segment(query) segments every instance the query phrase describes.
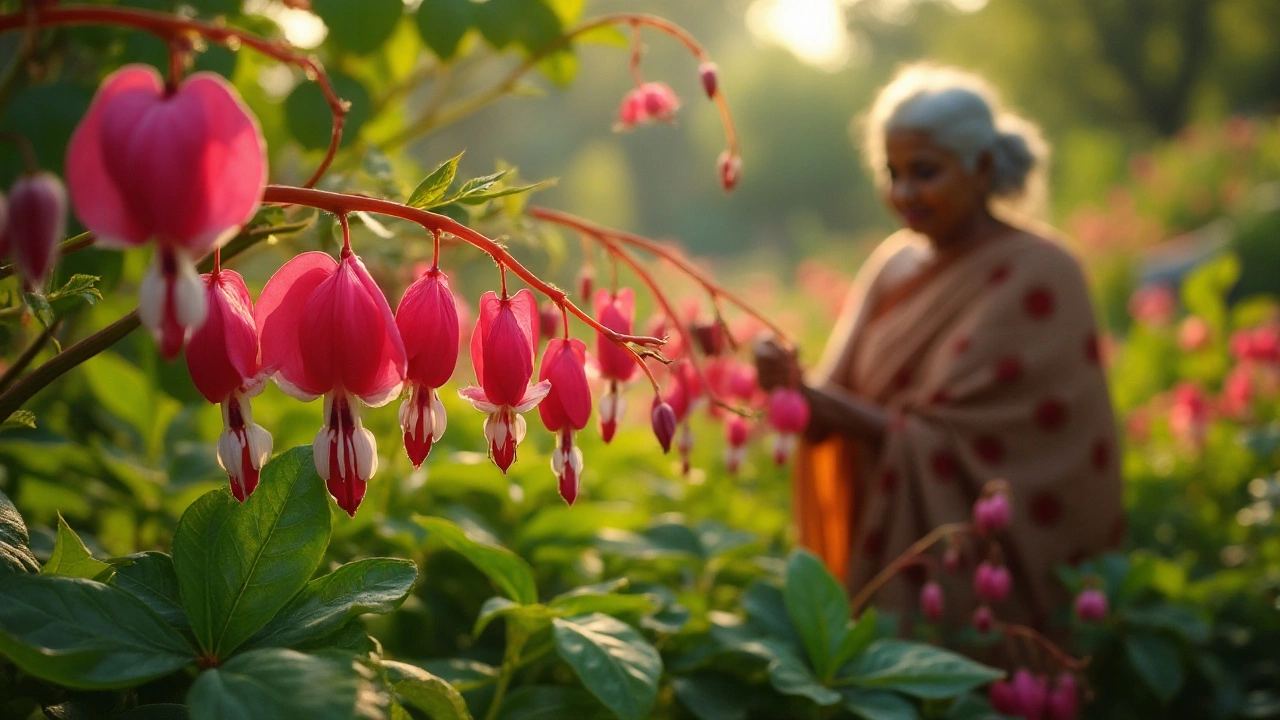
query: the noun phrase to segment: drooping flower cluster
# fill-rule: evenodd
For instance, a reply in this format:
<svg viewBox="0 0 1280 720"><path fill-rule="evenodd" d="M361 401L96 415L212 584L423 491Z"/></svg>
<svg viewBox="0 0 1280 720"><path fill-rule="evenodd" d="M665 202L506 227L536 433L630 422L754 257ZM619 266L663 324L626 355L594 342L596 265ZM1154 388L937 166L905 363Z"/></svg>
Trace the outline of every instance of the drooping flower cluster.
<svg viewBox="0 0 1280 720"><path fill-rule="evenodd" d="M1011 681L1000 680L993 683L988 695L992 708L1005 715L1032 720L1075 720L1079 717L1080 707L1079 692L1074 674L1062 671L1054 680L1051 688L1048 676L1033 673L1022 667L1015 672Z"/></svg>
<svg viewBox="0 0 1280 720"><path fill-rule="evenodd" d="M140 289L139 313L167 358L175 357L207 314L206 293L194 265L199 258L226 243L255 214L268 178L265 145L258 123L228 81L212 73L196 73L174 88L167 88L158 73L148 65L127 65L109 76L98 90L85 117L73 132L67 154L67 176L72 202L78 218L95 235L98 245L123 249L155 243L155 254Z"/></svg>

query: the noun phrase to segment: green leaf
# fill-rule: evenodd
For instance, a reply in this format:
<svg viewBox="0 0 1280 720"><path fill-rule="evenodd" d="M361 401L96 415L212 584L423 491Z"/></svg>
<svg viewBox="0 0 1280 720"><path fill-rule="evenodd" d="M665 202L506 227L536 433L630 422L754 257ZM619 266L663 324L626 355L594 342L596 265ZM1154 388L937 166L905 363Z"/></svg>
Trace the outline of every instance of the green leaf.
<svg viewBox="0 0 1280 720"><path fill-rule="evenodd" d="M249 642L254 647L294 647L301 643L326 636L360 615L368 613L385 614L398 608L412 590L417 577L417 566L411 561L387 558L369 558L345 564L333 572L311 581Z"/></svg>
<svg viewBox="0 0 1280 720"><path fill-rule="evenodd" d="M502 187L490 189L479 189L467 192L464 196L461 192L451 200L470 205L476 205L494 199L536 191L544 188L553 186L558 182L554 178L523 186Z"/></svg>
<svg viewBox="0 0 1280 720"><path fill-rule="evenodd" d="M424 42L441 60L448 61L456 54L461 40L474 22L473 0L423 0L416 14L416 23L420 34Z"/></svg>
<svg viewBox="0 0 1280 720"><path fill-rule="evenodd" d="M488 191L502 178L511 172L509 168L494 173L467 180L463 184L446 202L452 202L471 195Z"/></svg>
<svg viewBox="0 0 1280 720"><path fill-rule="evenodd" d="M186 705L174 703L156 703L143 705L115 716L111 720L188 720L190 715Z"/></svg>
<svg viewBox="0 0 1280 720"><path fill-rule="evenodd" d="M317 150L327 148L330 142L332 133L332 117L330 105L318 83L304 82L297 85L284 102L285 123L291 136L307 150ZM329 77L338 98L349 103L349 109L345 118L340 147L346 147L355 140L364 124L370 119L372 100L368 89L357 79L340 73L330 72ZM349 3L354 7L358 7L358 3ZM347 4L351 0L339 0Z"/></svg>
<svg viewBox="0 0 1280 720"><path fill-rule="evenodd" d="M922 643L886 639L874 642L853 664L850 677L859 687L895 690L918 698L935 699L955 697L986 683L1005 676L1003 672L978 663L955 653Z"/></svg>
<svg viewBox="0 0 1280 720"><path fill-rule="evenodd" d="M706 672L701 672L690 675L671 678L671 684L677 698L698 720L746 720L750 710L749 699L744 692L741 681L731 675Z"/></svg>
<svg viewBox="0 0 1280 720"><path fill-rule="evenodd" d="M657 651L630 626L609 616L594 613L589 615L567 619L557 618L553 620L557 652L574 670L588 691L623 720L638 720L647 717L657 698L658 682L662 672L662 661Z"/></svg>
<svg viewBox="0 0 1280 720"><path fill-rule="evenodd" d="M26 292L23 297L29 309L37 319L46 329L51 327L55 320L55 314L50 304L45 296L37 292Z"/></svg>
<svg viewBox="0 0 1280 720"><path fill-rule="evenodd" d="M308 655L287 649L261 648L239 654L218 667L202 671L190 689L187 698L192 720L294 720L301 717L310 720L349 720L356 715L356 700L359 687L359 678L352 663L333 658Z"/></svg>
<svg viewBox="0 0 1280 720"><path fill-rule="evenodd" d="M108 584L127 592L143 602L172 626L184 629L190 626L181 604L177 577L171 556L160 552L150 551L112 560L115 573Z"/></svg>
<svg viewBox="0 0 1280 720"><path fill-rule="evenodd" d="M833 668L838 671L841 667L861 653L875 640L878 618L874 608L867 608L848 631L835 653Z"/></svg>
<svg viewBox="0 0 1280 720"><path fill-rule="evenodd" d="M655 597L648 594L597 593L583 592L579 593L571 592L553 598L549 604L550 609L560 616L570 616L581 615L597 612L613 616L625 614L648 614L657 610L659 603Z"/></svg>
<svg viewBox="0 0 1280 720"><path fill-rule="evenodd" d="M944 720L1004 720L1006 716L995 711L986 699L973 693L969 693L958 698L948 710Z"/></svg>
<svg viewBox="0 0 1280 720"><path fill-rule="evenodd" d="M1179 692L1185 679L1185 673L1181 660L1181 654L1177 645L1166 638L1153 633L1138 631L1124 638L1125 650L1130 662L1139 676L1161 702L1167 705Z"/></svg>
<svg viewBox="0 0 1280 720"><path fill-rule="evenodd" d="M325 23L329 31L326 41L346 51L362 55L375 51L390 38L404 10L403 0L362 0L355 2L348 0L312 0L312 9Z"/></svg>
<svg viewBox="0 0 1280 720"><path fill-rule="evenodd" d="M537 593L533 570L523 559L503 547L471 539L461 527L446 519L437 517L415 516L415 522L429 532L447 548L461 554L480 570L510 599L518 603L527 605L537 603Z"/></svg>
<svg viewBox="0 0 1280 720"><path fill-rule="evenodd" d="M456 175L457 166L463 154L458 155L440 164L414 189L406 203L410 207L421 209L428 209L444 203L441 201Z"/></svg>
<svg viewBox="0 0 1280 720"><path fill-rule="evenodd" d="M0 491L0 576L8 572L27 573L39 573L40 566L29 546L29 536L24 520L4 491Z"/></svg>
<svg viewBox="0 0 1280 720"><path fill-rule="evenodd" d="M482 606L473 629L473 636L478 637L492 621L500 617L506 617L508 622L519 622L526 631L526 637L544 626L554 616L547 606L540 604L521 605L499 595L488 599Z"/></svg>
<svg viewBox="0 0 1280 720"><path fill-rule="evenodd" d="M508 694L498 715L498 720L595 720L610 717L590 695L580 689L562 686L539 686L527 685L516 688Z"/></svg>
<svg viewBox="0 0 1280 720"><path fill-rule="evenodd" d="M105 562L94 559L79 537L58 512L58 527L54 548L49 560L41 570L41 574L96 579L105 583L112 575L112 566Z"/></svg>
<svg viewBox="0 0 1280 720"><path fill-rule="evenodd" d="M843 707L864 720L919 720L920 715L914 704L900 695L889 691L848 688L841 691Z"/></svg>
<svg viewBox="0 0 1280 720"><path fill-rule="evenodd" d="M19 428L36 429L36 417L34 413L24 410L16 410L0 424L0 432L6 430Z"/></svg>
<svg viewBox="0 0 1280 720"><path fill-rule="evenodd" d="M836 704L840 699L840 695L822 684L799 656L786 644L769 639L750 642L741 646L740 649L767 660L770 683L777 691L784 694L806 697L819 705L827 706Z"/></svg>
<svg viewBox="0 0 1280 720"><path fill-rule="evenodd" d="M258 488L240 505L224 487L201 496L181 517L174 538L174 561L184 607L199 645L212 658L224 659L267 624L306 583L320 563L330 536L330 512L324 485L315 470L310 447L303 446L277 456L263 467Z"/></svg>
<svg viewBox="0 0 1280 720"><path fill-rule="evenodd" d="M464 693L496 683L500 673L498 669L478 661L459 658L444 659L429 660L422 663L423 669L445 679L459 691Z"/></svg>
<svg viewBox="0 0 1280 720"><path fill-rule="evenodd" d="M60 314L74 307L76 302L82 301L92 306L103 297L97 285L101 277L85 274L73 274L60 288L48 294L45 299Z"/></svg>
<svg viewBox="0 0 1280 720"><path fill-rule="evenodd" d="M787 563L784 596L788 613L799 634L815 670L820 678L829 678L837 668L835 664L836 654L846 635L851 612L847 594L818 557L805 550L796 550Z"/></svg>
<svg viewBox="0 0 1280 720"><path fill-rule="evenodd" d="M46 575L10 574L0 576L0 652L29 674L69 687L87 689L108 689L134 686L175 671L195 660L195 653L182 636L136 598L115 588L88 579Z"/></svg>
<svg viewBox="0 0 1280 720"><path fill-rule="evenodd" d="M460 692L444 679L416 666L395 662L385 662L389 675L398 677L394 684L394 688L397 694L410 704L425 712L433 720L471 720L472 717Z"/></svg>

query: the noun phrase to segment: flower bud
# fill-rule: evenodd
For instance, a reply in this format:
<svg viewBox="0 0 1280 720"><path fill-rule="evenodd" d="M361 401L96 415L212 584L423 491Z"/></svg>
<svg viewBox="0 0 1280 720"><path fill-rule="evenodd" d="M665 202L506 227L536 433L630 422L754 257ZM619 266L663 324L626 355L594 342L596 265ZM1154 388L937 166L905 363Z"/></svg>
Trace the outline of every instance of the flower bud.
<svg viewBox="0 0 1280 720"><path fill-rule="evenodd" d="M725 456L726 466L731 475L736 473L746 455L746 446L751 430L751 422L745 418L738 415L731 415L725 422L726 451Z"/></svg>
<svg viewBox="0 0 1280 720"><path fill-rule="evenodd" d="M559 337L562 323L562 317L560 312L554 303L547 302L539 309L539 323L541 339L548 341Z"/></svg>
<svg viewBox="0 0 1280 720"><path fill-rule="evenodd" d="M1042 720L1048 704L1048 680L1044 676L1036 675L1025 669L1019 669L1014 675L1012 683L1020 709L1021 716L1027 720Z"/></svg>
<svg viewBox="0 0 1280 720"><path fill-rule="evenodd" d="M19 273L23 278L27 288L33 290L41 288L48 279L57 257L58 245L64 236L67 210L67 195L61 180L49 172L38 172L18 178L10 191L7 224L3 232Z"/></svg>
<svg viewBox="0 0 1280 720"><path fill-rule="evenodd" d="M651 414L651 420L653 431L665 453L669 452L675 435L677 420L675 412L671 406L656 397Z"/></svg>
<svg viewBox="0 0 1280 720"><path fill-rule="evenodd" d="M1105 619L1109 609L1107 596L1101 591L1093 588L1088 588L1079 593L1076 598L1074 607L1076 616L1081 622L1092 623L1099 622Z"/></svg>
<svg viewBox="0 0 1280 720"><path fill-rule="evenodd" d="M1016 716L1020 714L1020 704L1017 699L1017 694L1010 682L1003 680L997 680L991 684L988 693L988 699L993 709L1002 714Z"/></svg>
<svg viewBox="0 0 1280 720"><path fill-rule="evenodd" d="M704 61L699 68L699 74L702 85L708 98L714 98L718 89L718 69L716 63L709 61Z"/></svg>
<svg viewBox="0 0 1280 720"><path fill-rule="evenodd" d="M997 493L987 497L978 499L975 503L973 513L973 520L979 534L984 536L996 534L1008 528L1010 522L1011 512L1008 497L1003 493Z"/></svg>
<svg viewBox="0 0 1280 720"><path fill-rule="evenodd" d="M977 595L986 602L995 603L1001 602L1007 597L1011 587L1011 577L1007 567L994 565L988 562L983 562L978 566L974 576L974 588Z"/></svg>
<svg viewBox="0 0 1280 720"><path fill-rule="evenodd" d="M720 179L722 186L726 192L731 191L735 188L739 180L741 169L741 157L727 150L719 156L718 163L718 170Z"/></svg>
<svg viewBox="0 0 1280 720"><path fill-rule="evenodd" d="M944 609L944 598L942 589L936 581L929 581L921 588L920 597L920 607L929 623L937 623L942 617Z"/></svg>
<svg viewBox="0 0 1280 720"><path fill-rule="evenodd" d="M959 548L950 545L944 552L942 563L944 568L948 573L957 574L960 570L963 563L963 559Z"/></svg>
<svg viewBox="0 0 1280 720"><path fill-rule="evenodd" d="M989 632L993 624L993 613L988 605L983 605L978 607L973 616L973 623L975 628L981 633L985 634Z"/></svg>

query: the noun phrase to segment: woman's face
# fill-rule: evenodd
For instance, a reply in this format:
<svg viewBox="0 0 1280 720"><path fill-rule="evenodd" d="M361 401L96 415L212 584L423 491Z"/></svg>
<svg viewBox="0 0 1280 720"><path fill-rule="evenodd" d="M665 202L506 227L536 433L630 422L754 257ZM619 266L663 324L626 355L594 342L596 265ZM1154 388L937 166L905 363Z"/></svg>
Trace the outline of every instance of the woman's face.
<svg viewBox="0 0 1280 720"><path fill-rule="evenodd" d="M958 231L984 209L990 164L985 157L972 172L966 169L955 154L934 144L926 132L909 130L895 130L886 134L886 160L890 180L887 190L887 202L911 229L927 236L937 244L944 245L959 235Z"/></svg>

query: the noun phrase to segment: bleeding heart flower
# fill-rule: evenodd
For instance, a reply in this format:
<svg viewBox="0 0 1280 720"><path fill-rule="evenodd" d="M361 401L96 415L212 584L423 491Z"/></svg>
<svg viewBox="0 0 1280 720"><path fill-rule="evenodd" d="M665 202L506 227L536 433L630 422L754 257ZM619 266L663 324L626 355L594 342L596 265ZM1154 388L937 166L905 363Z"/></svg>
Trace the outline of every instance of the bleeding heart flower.
<svg viewBox="0 0 1280 720"><path fill-rule="evenodd" d="M708 98L714 98L718 88L718 69L716 63L709 61L705 61L699 67L699 76L704 90Z"/></svg>
<svg viewBox="0 0 1280 720"><path fill-rule="evenodd" d="M1068 672L1063 672L1058 677L1054 689L1050 692L1047 702L1047 708L1049 720L1077 720L1080 710L1076 681L1074 675Z"/></svg>
<svg viewBox="0 0 1280 720"><path fill-rule="evenodd" d="M1003 680L997 680L992 683L988 692L988 699L993 709L1002 714L1015 716L1019 715L1021 705L1018 700L1016 692L1010 682Z"/></svg>
<svg viewBox="0 0 1280 720"><path fill-rule="evenodd" d="M1203 317L1193 315L1186 318L1179 327L1178 340L1180 348L1186 351L1198 351L1208 346L1212 333L1209 324Z"/></svg>
<svg viewBox="0 0 1280 720"><path fill-rule="evenodd" d="M1169 425L1174 435L1183 442L1198 450L1204 447L1210 416L1210 406L1204 391L1198 386L1189 382L1183 382L1173 389L1173 405L1169 411Z"/></svg>
<svg viewBox="0 0 1280 720"><path fill-rule="evenodd" d="M105 79L68 145L66 172L75 213L103 247L132 248L153 240L159 245L141 287L139 314L156 338L164 355L172 359L204 317L204 288L193 267L197 258L226 243L255 214L267 180L265 145L258 123L227 80L212 73L195 73L170 92L155 69L137 64L123 67Z"/></svg>
<svg viewBox="0 0 1280 720"><path fill-rule="evenodd" d="M207 313L204 323L192 334L185 357L193 383L209 402L221 404L224 428L217 445L217 462L227 471L231 492L242 503L256 488L262 467L271 456L272 436L253 421L249 399L261 391L265 380L259 361L259 338L250 295L241 275L229 269L201 276L205 286Z"/></svg>
<svg viewBox="0 0 1280 720"><path fill-rule="evenodd" d="M989 606L985 605L981 605L975 611L973 618L973 624L976 630L984 634L990 631L994 621L993 614Z"/></svg>
<svg viewBox="0 0 1280 720"><path fill-rule="evenodd" d="M606 443L610 442L616 431L618 420L625 414L626 404L622 393L624 384L634 377L638 366L631 356L602 334L597 334L596 357L601 377L607 382L607 389L600 399L599 421L602 437ZM620 334L627 335L633 333L634 313L634 294L630 288L623 288L615 294L603 288L596 291L593 301L594 314L601 325Z"/></svg>
<svg viewBox="0 0 1280 720"><path fill-rule="evenodd" d="M994 565L988 562L982 562L976 570L973 583L976 594L985 602L996 603L1003 601L1008 595L1011 589L1011 576L1007 568L1002 565Z"/></svg>
<svg viewBox="0 0 1280 720"><path fill-rule="evenodd" d="M0 236L4 237L3 243L11 254L28 290L39 290L43 287L51 272L58 254L58 245L65 233L67 205L66 192L61 181L52 173L38 172L19 177L11 189L8 204L7 222L3 219L5 214L0 206Z"/></svg>
<svg viewBox="0 0 1280 720"><path fill-rule="evenodd" d="M1178 302L1171 287L1161 284L1144 286L1133 293L1129 301L1128 309L1132 318L1140 323L1156 326L1167 325L1172 319Z"/></svg>
<svg viewBox="0 0 1280 720"><path fill-rule="evenodd" d="M400 394L407 371L406 352L389 305L359 257L345 250L339 262L322 252L305 252L290 260L273 275L264 288L255 311L261 338L262 366L284 392L305 402L324 396L324 423L313 442L315 467L341 508L353 517L363 498L369 481L377 469L376 443L373 434L362 426L357 398L370 407L383 406Z"/></svg>
<svg viewBox="0 0 1280 720"><path fill-rule="evenodd" d="M493 461L505 473L516 458L516 449L526 434L526 422L521 415L539 404L551 389L551 383L544 380L533 386L528 385L533 373L534 346L539 325L536 301L531 291L523 288L513 296L500 298L492 290L481 297L479 318L472 336L470 352L479 387L467 387L458 392L477 409L487 414L484 429Z"/></svg>
<svg viewBox="0 0 1280 720"><path fill-rule="evenodd" d="M458 310L446 275L433 266L407 288L396 311L395 320L402 339L407 360L406 379L412 389L410 395L402 404L399 411L399 419L406 451L415 468L420 467L430 452L432 445L442 437L447 425L445 410L437 391L452 376L459 354L460 339Z"/></svg>
<svg viewBox="0 0 1280 720"><path fill-rule="evenodd" d="M750 420L735 414L729 416L725 423L725 434L726 444L725 459L727 470L732 474L736 474L746 454L746 447L752 427Z"/></svg>
<svg viewBox="0 0 1280 720"><path fill-rule="evenodd" d="M655 397L651 413L651 425L654 433L665 453L669 452L675 433L677 422L675 411L670 405L662 401L660 397Z"/></svg>
<svg viewBox="0 0 1280 720"><path fill-rule="evenodd" d="M722 186L726 192L731 191L735 188L740 178L742 162L740 156L725 149L718 159L718 170L719 176Z"/></svg>
<svg viewBox="0 0 1280 720"><path fill-rule="evenodd" d="M1101 591L1095 588L1087 588L1077 595L1074 606L1075 613L1080 622L1093 623L1102 621L1108 613L1108 600L1106 595Z"/></svg>
<svg viewBox="0 0 1280 720"><path fill-rule="evenodd" d="M805 431L809 421L809 407L807 402L797 390L789 388L777 388L770 395L767 417L769 423L778 433L774 448L774 462L780 465L785 463L795 445L797 436Z"/></svg>
<svg viewBox="0 0 1280 720"><path fill-rule="evenodd" d="M919 600L922 612L930 623L937 623L942 617L944 609L944 598L941 586L936 581L929 581L922 586Z"/></svg>
<svg viewBox="0 0 1280 720"><path fill-rule="evenodd" d="M557 435L557 446L551 457L552 468L558 478L560 494L571 507L575 503L579 490L583 463L581 450L574 445L574 433L584 428L588 422L591 410L591 397L585 369L586 357L585 345L580 340L556 338L549 341L541 363L538 380L550 382L550 390L538 407L539 414L546 428Z"/></svg>
<svg viewBox="0 0 1280 720"><path fill-rule="evenodd" d="M1020 669L1015 672L1012 683L1020 709L1021 717L1027 720L1042 720L1048 704L1048 681L1045 677L1033 674L1025 669Z"/></svg>
<svg viewBox="0 0 1280 720"><path fill-rule="evenodd" d="M1004 493L997 493L987 497L978 499L975 503L973 511L973 521L979 534L985 536L1000 533L1009 526L1011 519L1011 511L1008 498Z"/></svg>
<svg viewBox="0 0 1280 720"><path fill-rule="evenodd" d="M659 82L647 82L633 89L626 94L619 108L618 117L619 121L618 129L629 130L640 124L653 121L662 122L671 122L681 103L674 92L667 84Z"/></svg>

